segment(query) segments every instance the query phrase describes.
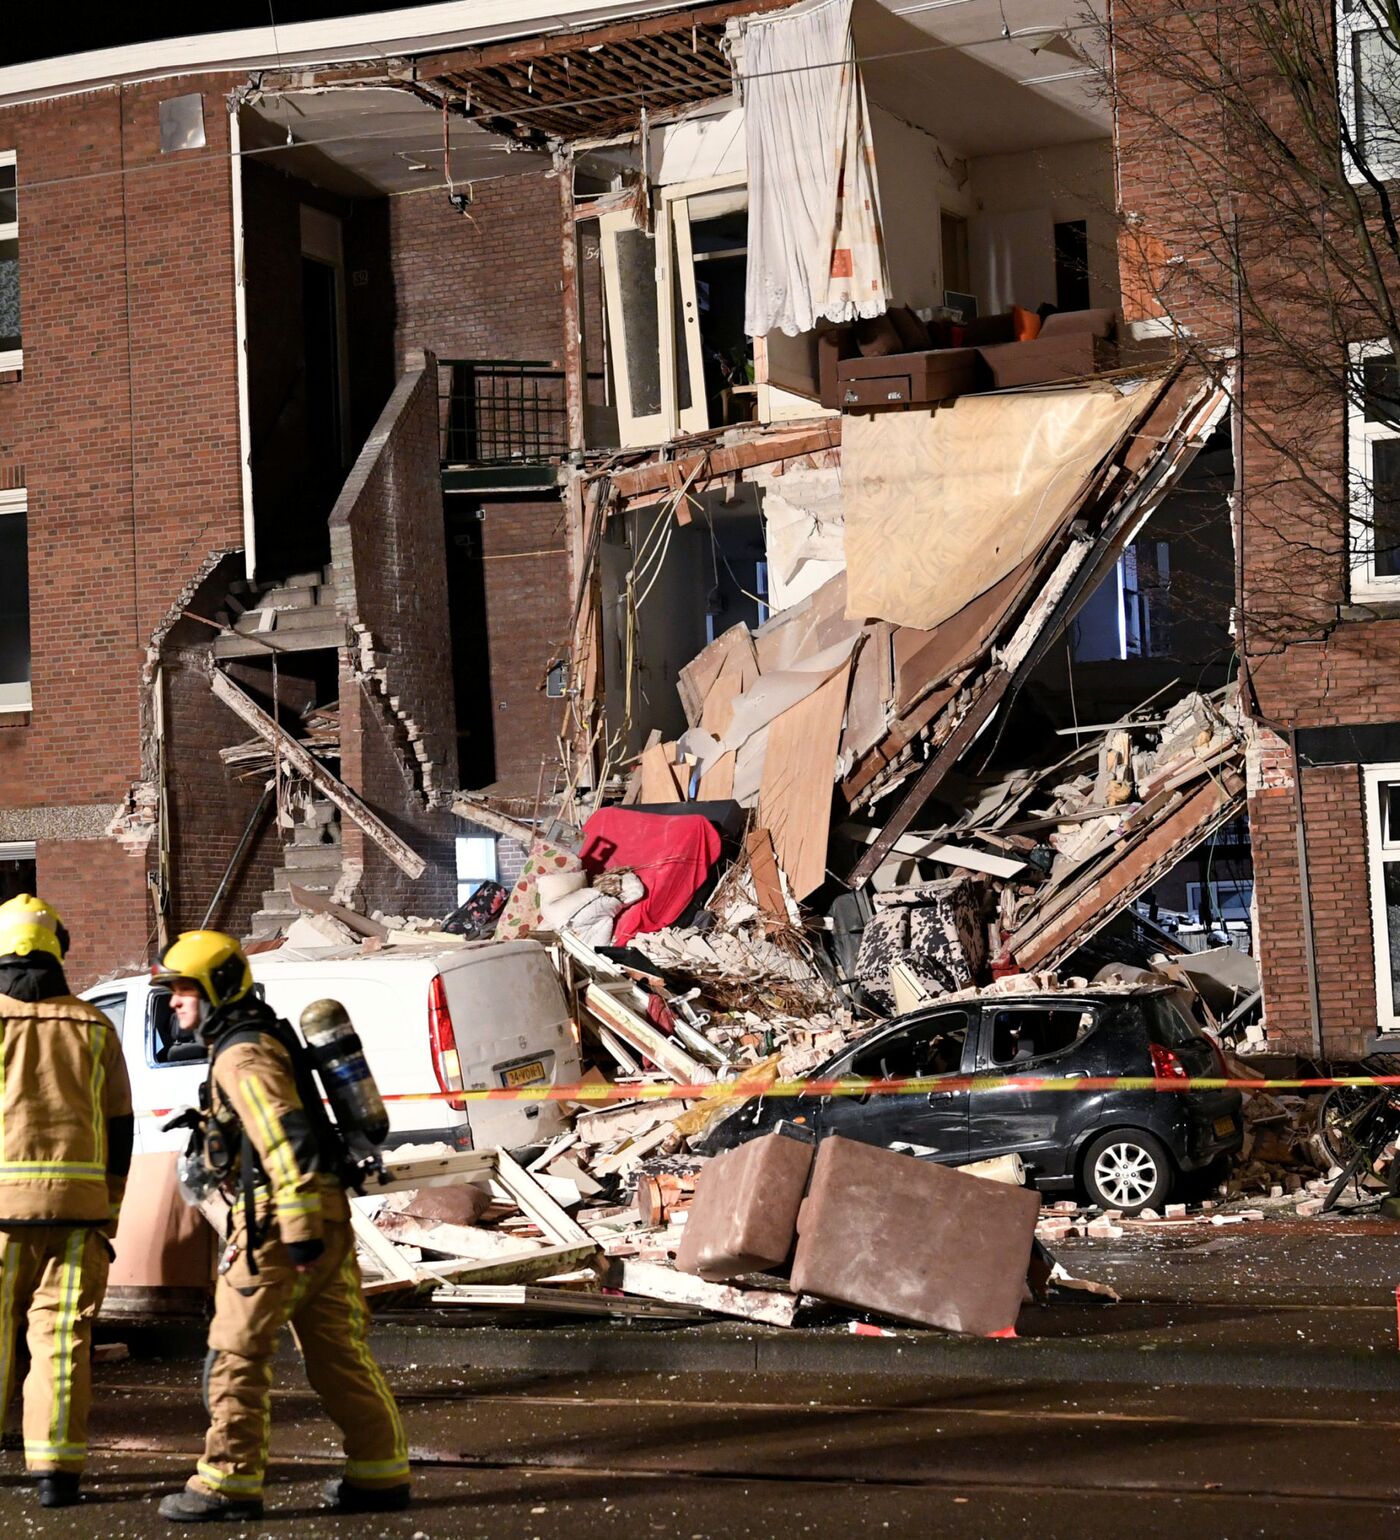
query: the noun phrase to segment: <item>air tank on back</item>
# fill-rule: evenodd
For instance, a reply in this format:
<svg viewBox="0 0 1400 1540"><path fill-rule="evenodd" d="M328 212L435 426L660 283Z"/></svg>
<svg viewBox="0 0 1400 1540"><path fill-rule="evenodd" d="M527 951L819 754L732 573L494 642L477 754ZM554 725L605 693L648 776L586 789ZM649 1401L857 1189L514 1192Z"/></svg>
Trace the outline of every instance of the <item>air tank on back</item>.
<svg viewBox="0 0 1400 1540"><path fill-rule="evenodd" d="M376 1148L389 1137L389 1116L364 1054L363 1047L343 1004L330 998L314 1001L301 1012L300 1027L342 1135L360 1137Z"/></svg>

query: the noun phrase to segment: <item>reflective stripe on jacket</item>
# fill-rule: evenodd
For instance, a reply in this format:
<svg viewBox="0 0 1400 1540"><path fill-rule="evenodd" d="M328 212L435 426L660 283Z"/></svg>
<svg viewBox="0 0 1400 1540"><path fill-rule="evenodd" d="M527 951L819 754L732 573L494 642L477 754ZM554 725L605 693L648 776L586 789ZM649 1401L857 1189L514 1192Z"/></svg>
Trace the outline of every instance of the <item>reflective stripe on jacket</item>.
<svg viewBox="0 0 1400 1540"><path fill-rule="evenodd" d="M100 1009L69 995L31 1003L0 995L0 1223L99 1223L114 1232L131 1159L132 1109L128 1076L118 1035Z"/></svg>

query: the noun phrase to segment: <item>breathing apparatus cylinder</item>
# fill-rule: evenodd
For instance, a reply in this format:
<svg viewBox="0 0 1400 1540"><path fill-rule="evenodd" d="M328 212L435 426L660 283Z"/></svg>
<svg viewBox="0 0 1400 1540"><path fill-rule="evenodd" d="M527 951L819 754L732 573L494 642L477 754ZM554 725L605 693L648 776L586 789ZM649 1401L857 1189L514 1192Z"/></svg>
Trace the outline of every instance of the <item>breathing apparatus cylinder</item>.
<svg viewBox="0 0 1400 1540"><path fill-rule="evenodd" d="M389 1133L389 1116L363 1052L362 1044L342 1003L333 999L323 999L310 1003L300 1015L300 1028L343 1136L357 1135L376 1148L384 1143Z"/></svg>

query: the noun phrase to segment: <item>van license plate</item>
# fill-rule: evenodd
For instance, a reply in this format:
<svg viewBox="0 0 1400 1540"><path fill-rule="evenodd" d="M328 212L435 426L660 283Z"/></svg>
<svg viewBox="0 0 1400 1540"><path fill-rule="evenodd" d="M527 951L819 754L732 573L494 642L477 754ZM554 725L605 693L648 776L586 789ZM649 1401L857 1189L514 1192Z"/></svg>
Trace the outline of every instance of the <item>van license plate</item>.
<svg viewBox="0 0 1400 1540"><path fill-rule="evenodd" d="M526 1064L516 1066L505 1070L502 1076L504 1086L512 1088L520 1087L543 1082L546 1078L543 1061L533 1061Z"/></svg>
<svg viewBox="0 0 1400 1540"><path fill-rule="evenodd" d="M1214 1120L1214 1130L1218 1136L1227 1136L1233 1134L1236 1130L1236 1124L1233 1117L1227 1117Z"/></svg>

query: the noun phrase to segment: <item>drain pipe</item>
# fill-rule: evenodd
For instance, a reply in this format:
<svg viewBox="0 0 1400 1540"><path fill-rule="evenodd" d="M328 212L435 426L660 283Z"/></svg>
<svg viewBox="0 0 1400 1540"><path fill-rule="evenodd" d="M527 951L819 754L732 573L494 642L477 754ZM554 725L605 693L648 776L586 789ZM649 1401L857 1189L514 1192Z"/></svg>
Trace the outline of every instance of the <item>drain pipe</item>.
<svg viewBox="0 0 1400 1540"><path fill-rule="evenodd" d="M1302 906L1305 963L1308 981L1312 1051L1315 1060L1321 1061L1323 1057L1320 996L1317 970L1313 913L1311 898L1302 784L1302 766L1297 752L1295 731L1290 727L1288 731L1289 746L1293 758L1296 847Z"/></svg>
<svg viewBox="0 0 1400 1540"><path fill-rule="evenodd" d="M234 873L238 868L255 830L273 795L274 783L270 782L263 792L246 825L236 849L233 853L201 923L201 929L208 929Z"/></svg>

